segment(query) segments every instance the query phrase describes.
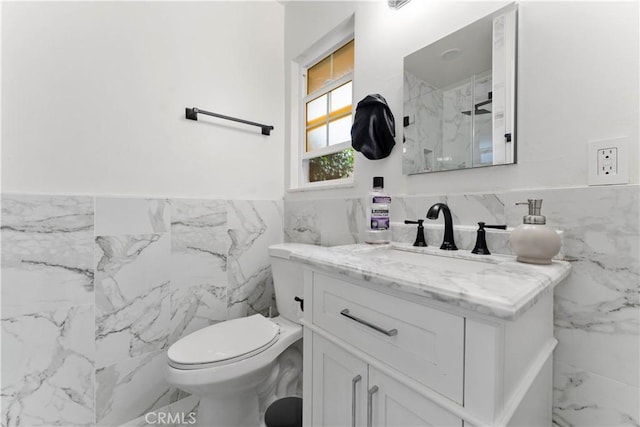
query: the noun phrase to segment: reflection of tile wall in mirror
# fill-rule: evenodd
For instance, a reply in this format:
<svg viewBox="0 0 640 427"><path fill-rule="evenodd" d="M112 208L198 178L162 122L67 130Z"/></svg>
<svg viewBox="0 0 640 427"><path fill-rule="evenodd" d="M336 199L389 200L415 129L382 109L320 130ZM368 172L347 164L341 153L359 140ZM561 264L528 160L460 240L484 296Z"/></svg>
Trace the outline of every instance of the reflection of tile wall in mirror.
<svg viewBox="0 0 640 427"><path fill-rule="evenodd" d="M513 126L515 122L515 84L516 4L511 4L409 55L404 58L404 116L407 120L404 127L403 174L412 174L514 163L515 137ZM423 150L430 150L433 160L431 166L427 160ZM511 141L507 142L506 134L511 134ZM496 123L496 117L503 119Z"/></svg>

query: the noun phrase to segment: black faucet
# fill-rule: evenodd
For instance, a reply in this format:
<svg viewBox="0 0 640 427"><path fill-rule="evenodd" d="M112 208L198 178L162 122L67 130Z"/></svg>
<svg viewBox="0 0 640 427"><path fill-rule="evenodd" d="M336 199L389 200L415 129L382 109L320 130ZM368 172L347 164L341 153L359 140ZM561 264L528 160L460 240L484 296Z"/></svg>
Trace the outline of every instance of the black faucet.
<svg viewBox="0 0 640 427"><path fill-rule="evenodd" d="M453 227L451 213L449 208L446 204L442 203L437 203L432 206L429 209L426 216L427 219L436 220L441 210L443 211L445 223L444 239L440 249L445 250L458 250L458 249L454 241Z"/></svg>

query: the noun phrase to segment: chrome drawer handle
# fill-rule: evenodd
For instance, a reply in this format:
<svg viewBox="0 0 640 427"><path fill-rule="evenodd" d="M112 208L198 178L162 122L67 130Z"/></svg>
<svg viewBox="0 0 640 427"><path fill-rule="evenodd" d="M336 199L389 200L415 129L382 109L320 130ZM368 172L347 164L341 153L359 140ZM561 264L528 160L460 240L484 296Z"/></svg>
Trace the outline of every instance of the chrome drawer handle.
<svg viewBox="0 0 640 427"><path fill-rule="evenodd" d="M351 423L352 427L356 427L356 386L358 382L362 379L361 375L356 375L352 380L352 421Z"/></svg>
<svg viewBox="0 0 640 427"><path fill-rule="evenodd" d="M367 427L372 427L373 425L373 395L379 390L377 386L374 386L368 390L367 403Z"/></svg>
<svg viewBox="0 0 640 427"><path fill-rule="evenodd" d="M398 332L396 328L388 330L384 329L365 320L350 314L349 309L344 309L339 313L342 315L357 322L362 324L375 330L388 336L395 336Z"/></svg>

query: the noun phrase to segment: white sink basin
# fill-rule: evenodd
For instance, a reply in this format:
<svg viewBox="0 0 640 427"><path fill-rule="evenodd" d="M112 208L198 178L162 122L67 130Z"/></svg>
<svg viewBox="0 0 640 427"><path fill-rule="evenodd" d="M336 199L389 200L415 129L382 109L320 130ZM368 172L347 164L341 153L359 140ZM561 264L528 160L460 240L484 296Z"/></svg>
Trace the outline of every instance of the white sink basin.
<svg viewBox="0 0 640 427"><path fill-rule="evenodd" d="M486 261L465 259L434 255L425 253L419 253L396 249L380 250L380 255L390 260L402 262L409 264L428 268L439 272L476 273L494 265L494 264Z"/></svg>

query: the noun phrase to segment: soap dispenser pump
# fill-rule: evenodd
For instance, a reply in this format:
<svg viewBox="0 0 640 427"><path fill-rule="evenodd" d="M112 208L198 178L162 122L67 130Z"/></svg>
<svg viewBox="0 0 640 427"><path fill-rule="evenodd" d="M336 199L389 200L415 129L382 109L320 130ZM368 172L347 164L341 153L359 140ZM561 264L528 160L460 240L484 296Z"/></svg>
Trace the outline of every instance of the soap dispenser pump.
<svg viewBox="0 0 640 427"><path fill-rule="evenodd" d="M535 264L550 264L553 257L560 251L561 243L560 238L556 231L546 225L546 218L541 213L542 199L528 199L528 201L516 203L516 205L528 205L529 213L523 217L523 224L517 227L511 232L510 239L510 244L517 257L517 261Z"/></svg>

